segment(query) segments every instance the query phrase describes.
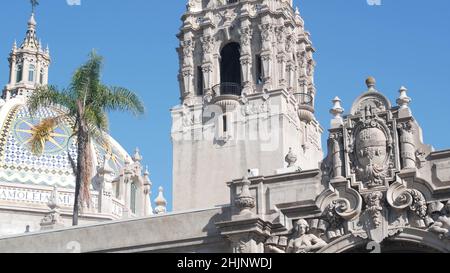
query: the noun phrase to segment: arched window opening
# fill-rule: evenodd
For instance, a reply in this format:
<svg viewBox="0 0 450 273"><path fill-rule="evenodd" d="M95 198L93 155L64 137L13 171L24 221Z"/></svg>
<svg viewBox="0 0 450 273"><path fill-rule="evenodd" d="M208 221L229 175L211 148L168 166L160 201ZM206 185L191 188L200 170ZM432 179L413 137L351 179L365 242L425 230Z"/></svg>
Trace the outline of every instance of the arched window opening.
<svg viewBox="0 0 450 273"><path fill-rule="evenodd" d="M131 195L130 206L132 213L136 214L136 200L137 188L134 182L133 184L132 182L131 187Z"/></svg>
<svg viewBox="0 0 450 273"><path fill-rule="evenodd" d="M227 133L228 131L227 117L224 113L223 118L223 133Z"/></svg>
<svg viewBox="0 0 450 273"><path fill-rule="evenodd" d="M18 64L16 68L16 82L18 83L22 81L23 69L23 68L22 64Z"/></svg>
<svg viewBox="0 0 450 273"><path fill-rule="evenodd" d="M221 58L220 73L221 77L220 94L223 95L235 95L240 96L242 89L241 85L242 81L241 76L240 51L240 44L232 42L226 45L221 51Z"/></svg>
<svg viewBox="0 0 450 273"><path fill-rule="evenodd" d="M256 75L255 80L256 78L256 84L263 84L263 71L262 60L261 55L256 55Z"/></svg>
<svg viewBox="0 0 450 273"><path fill-rule="evenodd" d="M203 67L199 66L197 68L197 96L203 96L204 92L204 77L203 73L202 68Z"/></svg>
<svg viewBox="0 0 450 273"><path fill-rule="evenodd" d="M35 68L35 66L31 64L29 67L28 77L28 81L30 82L34 82Z"/></svg>

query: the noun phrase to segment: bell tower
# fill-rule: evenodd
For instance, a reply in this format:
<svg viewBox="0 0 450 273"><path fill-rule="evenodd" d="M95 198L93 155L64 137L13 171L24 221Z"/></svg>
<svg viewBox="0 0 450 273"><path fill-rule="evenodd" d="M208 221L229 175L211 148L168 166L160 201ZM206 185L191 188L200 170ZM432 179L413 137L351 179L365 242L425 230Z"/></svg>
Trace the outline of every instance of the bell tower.
<svg viewBox="0 0 450 273"><path fill-rule="evenodd" d="M38 39L36 33L36 28L37 24L35 19L34 4L33 6L33 10L29 20L26 35L21 45L18 47L15 41L8 59L9 63L10 71L9 83L4 87L2 98L6 100L19 96L29 96L39 85L48 85L48 74L50 62L50 55L48 47L44 50L41 43Z"/></svg>
<svg viewBox="0 0 450 273"><path fill-rule="evenodd" d="M292 0L189 0L186 13L182 17L182 26L178 35L181 44L178 49L180 66L179 75L181 105L172 108L173 127L172 132L173 152L174 210L181 210L207 208L229 203L229 190L226 183L246 175L250 169L253 176L278 174L319 168L319 163L323 158L321 143L322 129L314 115L315 90L314 79L315 62L313 58L314 49L298 9L294 9Z"/></svg>

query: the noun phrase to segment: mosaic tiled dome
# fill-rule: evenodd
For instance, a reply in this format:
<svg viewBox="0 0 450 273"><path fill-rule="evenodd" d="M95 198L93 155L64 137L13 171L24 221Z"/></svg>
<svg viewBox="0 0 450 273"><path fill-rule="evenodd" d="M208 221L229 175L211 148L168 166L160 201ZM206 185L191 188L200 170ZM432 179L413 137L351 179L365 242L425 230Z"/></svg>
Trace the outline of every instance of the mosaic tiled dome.
<svg viewBox="0 0 450 273"><path fill-rule="evenodd" d="M74 188L75 184L75 177L69 161L68 152L75 160L77 156L76 147L76 138L71 138L72 132L71 125L69 120L62 125L55 128L48 141L46 142L44 151L42 155L36 155L31 152L29 142L34 126L40 123L45 118L57 116L62 111L55 107L44 108L40 110L32 116L27 109L23 98L15 98L6 102L2 101L0 105L0 122L1 126L0 137L0 182L6 182L23 184L55 186L67 188ZM126 152L117 142L110 137L111 147L107 148L94 142L93 148L95 152L94 164L98 166L103 164L104 157L108 153L111 159L108 163L117 175L120 173L121 168L124 164L125 158L129 156Z"/></svg>

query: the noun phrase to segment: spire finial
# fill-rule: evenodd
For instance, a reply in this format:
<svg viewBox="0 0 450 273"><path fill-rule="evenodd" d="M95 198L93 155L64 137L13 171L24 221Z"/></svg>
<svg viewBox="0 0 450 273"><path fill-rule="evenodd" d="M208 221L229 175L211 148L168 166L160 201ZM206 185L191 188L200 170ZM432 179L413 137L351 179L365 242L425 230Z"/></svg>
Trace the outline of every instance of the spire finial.
<svg viewBox="0 0 450 273"><path fill-rule="evenodd" d="M371 76L366 79L366 84L370 91L371 91L375 90L376 82L375 78Z"/></svg>
<svg viewBox="0 0 450 273"><path fill-rule="evenodd" d="M133 160L136 162L138 162L142 161L142 157L140 153L140 149L137 147L135 150L135 152L133 156Z"/></svg>

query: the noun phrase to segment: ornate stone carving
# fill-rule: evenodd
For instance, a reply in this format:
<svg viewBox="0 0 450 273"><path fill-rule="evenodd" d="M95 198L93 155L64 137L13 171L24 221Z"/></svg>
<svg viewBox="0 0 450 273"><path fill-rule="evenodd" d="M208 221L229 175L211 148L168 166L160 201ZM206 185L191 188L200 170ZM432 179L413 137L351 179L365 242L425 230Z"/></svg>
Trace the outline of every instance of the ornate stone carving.
<svg viewBox="0 0 450 273"><path fill-rule="evenodd" d="M256 207L256 203L255 198L251 195L249 187L251 183L246 176L242 182L243 186L241 192L237 197L234 202L236 207L240 210L240 215L242 215L253 214L252 209Z"/></svg>
<svg viewBox="0 0 450 273"><path fill-rule="evenodd" d="M344 233L344 229L343 226L344 220L339 214L340 211L342 211L342 207L347 205L340 200L335 200L328 205L323 215L323 218L320 223L321 229L325 229L327 237L330 240L341 237Z"/></svg>
<svg viewBox="0 0 450 273"><path fill-rule="evenodd" d="M297 156L293 153L292 148L289 148L289 153L286 155L285 160L288 164L288 168L294 167L296 162L297 162Z"/></svg>
<svg viewBox="0 0 450 273"><path fill-rule="evenodd" d="M315 235L310 233L309 229L310 227L307 221L303 219L299 219L295 224L293 229L293 233L286 247L284 245L284 239L275 237L273 237L266 242L266 248L268 252L275 253L310 253L315 252L328 245L326 242ZM277 241L277 244L273 243Z"/></svg>
<svg viewBox="0 0 450 273"><path fill-rule="evenodd" d="M331 159L333 163L332 164L332 170L333 174L332 177L335 178L343 177L342 169L343 165L343 157L342 140L342 136L343 136L341 132L334 132L336 133L331 133L329 139L329 150L332 156Z"/></svg>
<svg viewBox="0 0 450 273"><path fill-rule="evenodd" d="M50 209L50 212L44 216L44 217L41 221L40 225L42 230L55 229L53 228L63 227L63 221L61 217L59 199L59 193L56 186L55 186L50 196L47 204Z"/></svg>
<svg viewBox="0 0 450 273"><path fill-rule="evenodd" d="M267 23L268 24L264 24L260 25L261 35L263 42L270 42L271 34L272 36L273 26L271 24Z"/></svg>
<svg viewBox="0 0 450 273"><path fill-rule="evenodd" d="M183 64L184 66L193 67L193 55L195 43L192 39L187 39L183 41L181 41L181 45L183 54Z"/></svg>
<svg viewBox="0 0 450 273"><path fill-rule="evenodd" d="M400 133L401 152L401 156L403 163L403 168L408 169L412 169L416 168L416 149L414 141L414 136L415 130L413 130L412 121L407 122L398 124L399 133Z"/></svg>
<svg viewBox="0 0 450 273"><path fill-rule="evenodd" d="M250 46L251 41L253 33L253 30L248 26L249 27L244 27L240 29L241 41L242 50L243 49L247 47L245 46ZM245 51L245 53L249 53L251 51L249 50L247 51Z"/></svg>
<svg viewBox="0 0 450 273"><path fill-rule="evenodd" d="M385 185L385 179L389 176L389 172L393 141L392 140L389 129L386 124L385 121L371 114L369 107L365 107L368 113L366 119L357 124L353 134L355 139L353 148L354 150L352 156L357 180L362 182L367 188L372 188Z"/></svg>
<svg viewBox="0 0 450 273"><path fill-rule="evenodd" d="M436 221L429 229L429 231L430 231L437 234L441 239L445 239L450 240L450 203L448 203L442 210L441 216L438 217Z"/></svg>
<svg viewBox="0 0 450 273"><path fill-rule="evenodd" d="M390 206L397 210L403 210L407 208L412 212L410 223L412 225L419 228L423 228L427 227L432 220L428 215L428 207L424 195L419 191L415 189L407 189L405 186L398 182L392 184L387 192L387 200Z"/></svg>
<svg viewBox="0 0 450 273"><path fill-rule="evenodd" d="M201 38L202 48L204 52L204 54L208 54L212 53L213 48L215 43L214 38L212 35L206 35L202 37Z"/></svg>
<svg viewBox="0 0 450 273"><path fill-rule="evenodd" d="M380 191L375 191L365 196L366 206L366 212L368 212L372 219L374 227L377 228L381 225L382 219L382 213L383 209L382 205L383 193L379 192Z"/></svg>

